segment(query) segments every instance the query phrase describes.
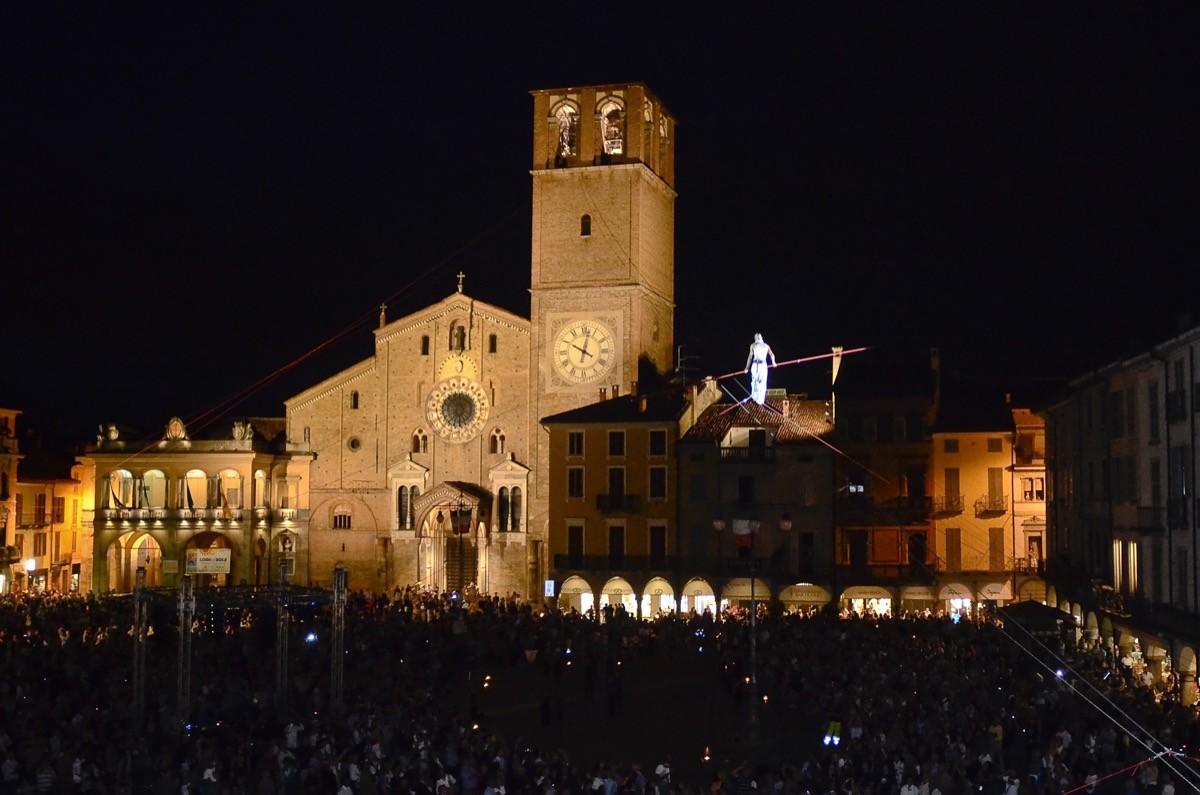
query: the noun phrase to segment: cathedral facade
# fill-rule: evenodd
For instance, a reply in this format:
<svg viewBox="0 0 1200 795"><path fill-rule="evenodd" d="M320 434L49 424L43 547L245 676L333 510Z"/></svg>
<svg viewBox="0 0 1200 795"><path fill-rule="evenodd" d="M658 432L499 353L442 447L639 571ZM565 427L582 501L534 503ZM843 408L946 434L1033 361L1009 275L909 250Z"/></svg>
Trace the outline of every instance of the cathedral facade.
<svg viewBox="0 0 1200 795"><path fill-rule="evenodd" d="M309 583L328 586L335 566L348 568L351 588L380 591L412 583L432 588L540 595L549 567L547 556L550 450L539 419L633 389L641 374L666 372L672 364L674 306L674 119L645 85L631 84L533 91L531 303L529 319L469 296L462 287L436 304L389 322L381 313L374 355L285 401L287 442L315 453L306 487Z"/></svg>

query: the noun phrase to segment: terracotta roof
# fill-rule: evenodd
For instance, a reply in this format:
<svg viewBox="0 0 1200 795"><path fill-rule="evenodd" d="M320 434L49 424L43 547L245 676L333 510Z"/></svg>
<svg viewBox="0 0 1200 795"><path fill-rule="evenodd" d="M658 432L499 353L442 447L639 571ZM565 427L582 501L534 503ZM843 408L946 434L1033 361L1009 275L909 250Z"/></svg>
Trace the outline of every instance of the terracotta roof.
<svg viewBox="0 0 1200 795"><path fill-rule="evenodd" d="M808 441L814 437L830 434L833 429L825 420L826 401L810 400L794 395L787 397L769 397L763 406L749 401L739 404L730 401L718 403L709 407L683 437L682 442L721 441L732 427L743 427L775 429L774 439L776 443L796 443ZM785 399L788 405L785 417L784 408Z"/></svg>
<svg viewBox="0 0 1200 795"><path fill-rule="evenodd" d="M649 422L674 422L678 420L686 404L686 399L679 392L670 391L644 395L625 395L601 401L546 417L540 421L544 424L590 423L601 424ZM642 404L644 400L646 405L643 411Z"/></svg>

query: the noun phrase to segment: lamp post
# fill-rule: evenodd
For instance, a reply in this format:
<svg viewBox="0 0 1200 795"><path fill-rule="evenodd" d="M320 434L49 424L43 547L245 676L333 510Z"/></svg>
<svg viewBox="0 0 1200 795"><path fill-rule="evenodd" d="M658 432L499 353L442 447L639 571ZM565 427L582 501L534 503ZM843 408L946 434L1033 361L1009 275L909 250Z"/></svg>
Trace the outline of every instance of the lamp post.
<svg viewBox="0 0 1200 795"><path fill-rule="evenodd" d="M756 582L757 577L756 544L757 521L750 520L749 534L750 538L750 563L749 567L750 583L750 673L748 683L750 686L748 743L757 746L759 735L758 692L757 683L757 615ZM727 525L724 519L719 516L713 520L713 526L718 535L722 533Z"/></svg>

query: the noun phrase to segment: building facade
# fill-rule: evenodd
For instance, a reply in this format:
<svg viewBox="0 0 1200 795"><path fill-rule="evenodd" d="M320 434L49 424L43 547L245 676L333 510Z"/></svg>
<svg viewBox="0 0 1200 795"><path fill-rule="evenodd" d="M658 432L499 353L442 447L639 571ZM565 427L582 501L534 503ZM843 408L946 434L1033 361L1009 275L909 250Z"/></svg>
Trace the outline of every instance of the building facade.
<svg viewBox="0 0 1200 795"><path fill-rule="evenodd" d="M621 604L628 613L644 617L678 609L682 573L677 455L679 437L687 431L704 402L716 399L716 388L710 385L705 391L693 390L686 399L679 389L619 396L542 419L549 439L551 460L549 512L550 579L553 587L544 595L556 598L563 609L584 612Z"/></svg>
<svg viewBox="0 0 1200 795"><path fill-rule="evenodd" d="M12 567L20 561L20 552L14 543L12 527L16 512L16 485L20 455L16 432L16 422L21 412L17 410L0 408L0 593L6 593L12 586L14 572Z"/></svg>
<svg viewBox="0 0 1200 795"><path fill-rule="evenodd" d="M970 616L980 603L1005 603L1015 600L1044 600L1045 522L1046 518L1044 431L1042 421L1026 409L997 404L997 411L980 411L977 403L968 420L941 419L932 435L932 461L935 556L931 564L938 573L938 599L952 612Z"/></svg>
<svg viewBox="0 0 1200 795"><path fill-rule="evenodd" d="M722 402L707 406L681 440L679 454L682 609L748 607L751 601L765 603L776 602L790 608L824 605L836 594L833 566L832 449L822 441L833 435L826 402L771 389L764 404Z"/></svg>
<svg viewBox="0 0 1200 795"><path fill-rule="evenodd" d="M1200 550L1196 495L1197 434L1200 328L1192 328L1135 356L1119 360L1073 380L1064 396L1045 409L1049 490L1048 536L1052 555L1048 563L1048 602L1070 613L1079 621L1081 635L1087 640L1113 644L1158 675L1177 675L1185 704L1196 701L1196 649L1200 641L1200 582L1197 578Z"/></svg>
<svg viewBox="0 0 1200 795"><path fill-rule="evenodd" d="M305 446L286 442L281 419L257 418L223 422L192 431L178 418L170 419L161 437L133 438L110 424L87 449L81 464L95 471L92 559L92 590L126 592L133 590L139 569L144 569L147 586L177 587L183 574L193 574L198 585L263 585L278 582L281 575L302 584L317 579L309 551L308 528L310 507L307 487L313 455Z"/></svg>

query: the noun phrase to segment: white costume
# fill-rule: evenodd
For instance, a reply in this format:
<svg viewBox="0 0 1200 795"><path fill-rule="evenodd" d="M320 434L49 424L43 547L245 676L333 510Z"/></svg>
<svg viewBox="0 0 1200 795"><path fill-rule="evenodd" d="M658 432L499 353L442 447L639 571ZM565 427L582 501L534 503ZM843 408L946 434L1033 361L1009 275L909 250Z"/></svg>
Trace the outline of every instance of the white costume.
<svg viewBox="0 0 1200 795"><path fill-rule="evenodd" d="M751 399L757 404L762 405L766 398L768 368L776 365L775 355L769 345L764 342L761 334L755 334L754 341L750 347L746 368L750 375L751 387L750 385Z"/></svg>

